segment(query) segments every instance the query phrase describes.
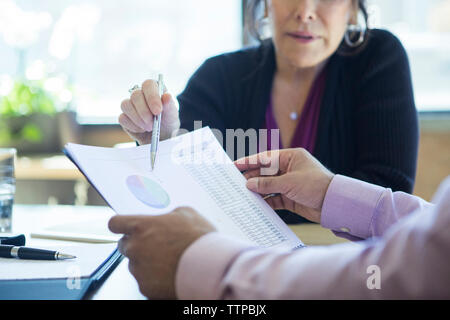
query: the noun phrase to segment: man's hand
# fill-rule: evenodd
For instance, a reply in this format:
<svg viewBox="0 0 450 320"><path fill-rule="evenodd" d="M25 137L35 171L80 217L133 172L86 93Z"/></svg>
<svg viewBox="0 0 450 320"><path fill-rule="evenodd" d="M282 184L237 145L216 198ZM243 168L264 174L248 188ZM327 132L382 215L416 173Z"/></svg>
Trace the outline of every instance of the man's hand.
<svg viewBox="0 0 450 320"><path fill-rule="evenodd" d="M140 290L147 298L160 299L176 299L175 286L175 277L178 264L183 253L196 239L216 229L210 223L191 208L178 208L170 213L158 216L149 216L145 215L135 216L126 216L120 215L112 217L109 222L109 228L112 232L125 234L119 242L119 251L129 259L129 269L138 282Z"/></svg>
<svg viewBox="0 0 450 320"><path fill-rule="evenodd" d="M299 214L310 221L320 223L322 205L329 185L334 176L330 171L326 169L323 165L304 149L300 148L296 149L288 149L269 152L265 152L235 161L235 164L240 171L245 171L244 175L248 178L247 187L251 190L263 195L274 194L279 194L266 200L273 209L285 209ZM270 176L265 175L267 171L271 171Z"/></svg>

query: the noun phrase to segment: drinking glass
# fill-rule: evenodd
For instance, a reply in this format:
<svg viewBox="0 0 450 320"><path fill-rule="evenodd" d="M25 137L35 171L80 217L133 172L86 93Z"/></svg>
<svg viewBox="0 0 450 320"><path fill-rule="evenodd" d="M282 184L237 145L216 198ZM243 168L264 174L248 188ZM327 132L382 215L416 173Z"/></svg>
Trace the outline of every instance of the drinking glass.
<svg viewBox="0 0 450 320"><path fill-rule="evenodd" d="M14 164L17 151L13 148L0 148L0 232L11 232L12 226L12 209L14 200L15 190Z"/></svg>

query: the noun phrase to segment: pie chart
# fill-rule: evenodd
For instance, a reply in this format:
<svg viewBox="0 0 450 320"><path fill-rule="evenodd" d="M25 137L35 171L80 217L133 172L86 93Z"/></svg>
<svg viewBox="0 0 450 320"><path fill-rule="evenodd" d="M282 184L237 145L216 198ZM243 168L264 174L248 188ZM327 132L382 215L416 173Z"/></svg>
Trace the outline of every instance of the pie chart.
<svg viewBox="0 0 450 320"><path fill-rule="evenodd" d="M142 176L136 175L132 175L126 178L126 182L127 186L133 195L139 200L143 203L150 207L159 209L167 207L169 205L170 201L169 195L167 193L158 183L148 178Z"/></svg>

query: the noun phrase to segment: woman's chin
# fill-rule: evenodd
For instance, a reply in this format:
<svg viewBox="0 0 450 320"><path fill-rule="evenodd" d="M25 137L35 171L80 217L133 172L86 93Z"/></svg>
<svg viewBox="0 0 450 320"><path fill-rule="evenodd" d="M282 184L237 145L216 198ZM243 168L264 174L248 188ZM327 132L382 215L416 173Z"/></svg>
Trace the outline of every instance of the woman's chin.
<svg viewBox="0 0 450 320"><path fill-rule="evenodd" d="M323 59L319 59L316 57L297 57L299 56L289 59L289 64L293 66L295 68L302 69L306 69L315 68L323 64L327 59L325 56Z"/></svg>

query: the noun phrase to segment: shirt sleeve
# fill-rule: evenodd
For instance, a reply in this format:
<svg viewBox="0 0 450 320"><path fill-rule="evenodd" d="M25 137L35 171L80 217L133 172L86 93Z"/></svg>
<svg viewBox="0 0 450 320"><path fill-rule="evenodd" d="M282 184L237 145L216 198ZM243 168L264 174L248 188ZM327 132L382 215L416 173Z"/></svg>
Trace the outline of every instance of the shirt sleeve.
<svg viewBox="0 0 450 320"><path fill-rule="evenodd" d="M331 182L326 194L322 208L321 221L321 225L326 228L330 229L337 235L355 241L369 238L382 236L388 228L412 212L418 210L422 210L427 207L431 206L431 204L418 197L412 196L403 192L392 192L392 190L340 175L336 175Z"/></svg>
<svg viewBox="0 0 450 320"><path fill-rule="evenodd" d="M429 206L417 209L384 233L383 237L358 243L347 243L324 247L311 247L292 251L255 248L243 242L239 242L218 233L211 233L197 240L185 252L180 261L177 273L176 286L178 297L184 299L371 299L450 298L450 231L450 179L438 194L436 206Z"/></svg>
<svg viewBox="0 0 450 320"><path fill-rule="evenodd" d="M251 244L231 238L217 232L213 232L205 235L196 241L186 249L181 258L177 269L176 280L176 286L177 296L181 299L220 299L221 278L225 275L228 265L242 252L254 248Z"/></svg>

